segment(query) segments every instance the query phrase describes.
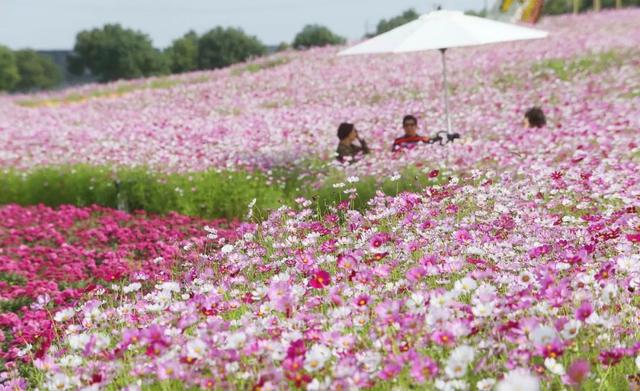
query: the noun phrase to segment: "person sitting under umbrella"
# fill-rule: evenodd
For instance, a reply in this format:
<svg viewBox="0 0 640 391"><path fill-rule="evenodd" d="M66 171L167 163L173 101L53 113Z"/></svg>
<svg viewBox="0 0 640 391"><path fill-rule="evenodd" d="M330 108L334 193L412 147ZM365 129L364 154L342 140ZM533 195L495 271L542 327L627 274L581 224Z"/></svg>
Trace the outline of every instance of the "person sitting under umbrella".
<svg viewBox="0 0 640 391"><path fill-rule="evenodd" d="M398 151L404 149L410 149L414 148L417 144L422 143L427 144L432 140L428 137L424 137L417 134L417 119L412 115L406 115L403 119L402 123L405 134L404 136L395 139L392 147L392 151Z"/></svg>
<svg viewBox="0 0 640 391"><path fill-rule="evenodd" d="M370 151L364 139L360 138L354 125L350 123L341 123L338 128L337 135L340 140L337 149L337 160L341 162L349 161L351 163L355 161L362 154L368 154ZM359 146L352 143L357 139L359 142Z"/></svg>

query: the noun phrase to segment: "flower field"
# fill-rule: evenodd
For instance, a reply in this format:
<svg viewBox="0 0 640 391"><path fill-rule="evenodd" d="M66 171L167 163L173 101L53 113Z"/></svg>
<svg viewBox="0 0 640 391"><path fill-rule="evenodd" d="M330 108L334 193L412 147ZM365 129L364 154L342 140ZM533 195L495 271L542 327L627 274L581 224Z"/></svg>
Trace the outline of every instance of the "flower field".
<svg viewBox="0 0 640 391"><path fill-rule="evenodd" d="M0 97L0 163L17 186L40 168L74 164L148 169L176 176L152 178L149 183L169 183L172 192L200 204L228 183L226 177L264 181L226 200L249 204L238 213L249 223L210 221L179 215L130 214L101 207L0 207L0 363L0 388L144 390L239 389L373 390L626 390L639 385L640 361L640 49L640 9L630 9L575 16L546 17L539 27L551 31L549 39L450 51L453 123L463 140L443 147L427 146L399 155L388 152L403 114L416 114L425 136L444 128L438 53L338 58L335 47L283 53L218 71L78 88L56 93ZM352 120L371 145L374 154L345 168L332 163L337 123ZM548 126L534 130L521 126L524 109L540 104L547 114ZM265 194L283 205L258 210ZM140 200L158 196L147 187L135 194ZM284 170L294 171L296 182L277 175ZM195 174L213 169L220 177Z"/></svg>
<svg viewBox="0 0 640 391"><path fill-rule="evenodd" d="M85 294L108 284L125 280L134 283L169 280L176 267L175 263L189 239L198 243L205 239L208 234L203 228L206 223L217 228L220 239L232 241L235 237L234 224L227 228L227 222L212 222L176 215L148 218L144 214L134 215L97 207L87 208L63 207L56 211L43 206L27 208L11 205L0 208L0 308L3 312L0 316L0 359L9 363L43 356L55 335L55 330L52 315L58 308L74 304Z"/></svg>

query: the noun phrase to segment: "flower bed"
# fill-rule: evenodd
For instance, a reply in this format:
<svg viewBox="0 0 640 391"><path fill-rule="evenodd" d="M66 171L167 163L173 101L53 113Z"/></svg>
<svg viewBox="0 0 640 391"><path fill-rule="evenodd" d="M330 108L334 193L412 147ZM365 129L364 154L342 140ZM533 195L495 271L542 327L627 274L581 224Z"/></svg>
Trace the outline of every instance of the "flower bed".
<svg viewBox="0 0 640 391"><path fill-rule="evenodd" d="M208 234L202 228L207 224L218 229L218 235L231 241L235 236L233 229L237 224L226 225L224 221L205 222L204 220L171 214L164 217L148 216L143 213L130 215L120 211L97 207L82 208L62 207L56 210L41 206L27 208L14 205L0 207L0 309L0 360L9 363L19 358L28 362L32 357L42 357L55 335L52 316L60 306L72 305L84 295L100 287L127 281L152 282L168 280L180 266L176 261L188 239L193 238L198 244Z"/></svg>

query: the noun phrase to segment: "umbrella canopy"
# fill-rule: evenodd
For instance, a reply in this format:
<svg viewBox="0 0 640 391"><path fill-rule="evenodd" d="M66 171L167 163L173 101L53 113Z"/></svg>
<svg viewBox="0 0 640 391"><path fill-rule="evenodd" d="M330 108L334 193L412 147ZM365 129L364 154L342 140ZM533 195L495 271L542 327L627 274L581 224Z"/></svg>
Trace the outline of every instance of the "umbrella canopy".
<svg viewBox="0 0 640 391"><path fill-rule="evenodd" d="M401 53L436 49L440 49L442 55L445 90L445 104L447 116L448 133L451 133L451 125L448 106L448 92L446 72L445 50L449 48L471 46L511 41L543 38L547 36L547 32L474 16L466 15L458 11L439 10L428 13L413 21L340 52L340 56L347 55L384 53Z"/></svg>

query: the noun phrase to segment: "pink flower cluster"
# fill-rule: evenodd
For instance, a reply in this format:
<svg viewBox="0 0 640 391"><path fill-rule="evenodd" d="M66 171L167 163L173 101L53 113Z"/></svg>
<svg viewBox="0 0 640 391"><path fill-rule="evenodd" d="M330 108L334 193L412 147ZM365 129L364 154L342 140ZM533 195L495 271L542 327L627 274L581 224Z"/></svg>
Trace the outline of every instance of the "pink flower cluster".
<svg viewBox="0 0 640 391"><path fill-rule="evenodd" d="M203 230L204 220L172 214L164 217L150 216L140 213L132 215L122 212L99 207L80 208L68 207L53 209L44 206L26 207L10 205L0 208L0 277L0 303L19 302L22 307L0 314L0 359L10 362L18 358L25 360L42 356L55 336L52 315L58 307L73 304L85 294L100 286L123 281L153 282L170 279L173 270L181 263L175 263L188 239L202 243L209 234L231 241L235 238L235 222L228 229L223 221L208 222L210 233Z"/></svg>

